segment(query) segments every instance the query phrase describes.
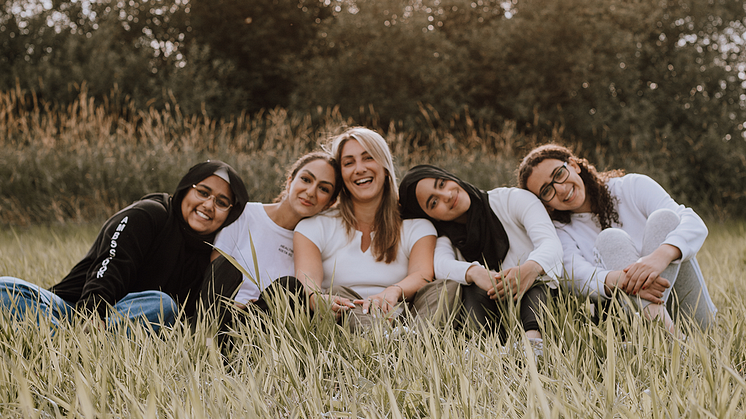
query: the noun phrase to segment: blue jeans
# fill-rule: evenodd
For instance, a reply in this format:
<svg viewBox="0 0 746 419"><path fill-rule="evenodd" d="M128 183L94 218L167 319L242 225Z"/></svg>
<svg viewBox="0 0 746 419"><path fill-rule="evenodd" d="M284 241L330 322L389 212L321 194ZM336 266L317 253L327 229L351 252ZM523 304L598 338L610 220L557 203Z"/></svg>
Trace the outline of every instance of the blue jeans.
<svg viewBox="0 0 746 419"><path fill-rule="evenodd" d="M20 321L27 317L27 310L32 310L39 323L39 317L45 317L56 327L61 326L61 321L66 321L72 317L75 312L74 306L50 291L20 279L6 276L0 278L0 308L13 318ZM174 324L177 311L176 305L172 298L163 292L152 290L130 293L115 303L107 318L107 329L118 329L120 325L130 322L148 322L157 333L161 327L169 327Z"/></svg>

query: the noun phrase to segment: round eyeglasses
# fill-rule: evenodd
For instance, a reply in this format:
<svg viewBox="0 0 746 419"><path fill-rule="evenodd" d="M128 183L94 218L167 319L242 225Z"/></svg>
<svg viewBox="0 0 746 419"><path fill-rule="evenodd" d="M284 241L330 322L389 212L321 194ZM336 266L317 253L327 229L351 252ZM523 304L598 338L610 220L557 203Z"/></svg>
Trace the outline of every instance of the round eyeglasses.
<svg viewBox="0 0 746 419"><path fill-rule="evenodd" d="M202 186L192 185L192 189L196 198L201 201L206 201L209 199L213 199L215 208L220 211L227 211L233 206L229 199L223 196L217 196L213 195L211 190Z"/></svg>
<svg viewBox="0 0 746 419"><path fill-rule="evenodd" d="M555 169L550 183L541 188L539 193L539 197L542 201L547 202L551 201L555 197L556 193L555 184L561 184L565 182L569 178L569 174L568 163L565 161L562 165Z"/></svg>

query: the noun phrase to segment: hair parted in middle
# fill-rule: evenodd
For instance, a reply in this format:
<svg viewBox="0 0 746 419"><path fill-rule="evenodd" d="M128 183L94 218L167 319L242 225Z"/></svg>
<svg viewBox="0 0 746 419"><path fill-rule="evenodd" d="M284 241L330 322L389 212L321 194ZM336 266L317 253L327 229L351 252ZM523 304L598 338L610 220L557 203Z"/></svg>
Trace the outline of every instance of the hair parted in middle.
<svg viewBox="0 0 746 419"><path fill-rule="evenodd" d="M612 222L620 223L615 200L611 195L606 184L609 179L624 175L624 170L613 170L599 173L594 166L587 159L578 157L568 148L555 144L545 144L530 151L523 159L518 168L518 179L520 188L528 190L527 182L535 167L543 161L549 159L553 159L568 163L575 162L580 168L579 175L583 182L586 190L586 197L591 201L591 213L595 215L602 229L611 228ZM553 220L566 224L570 222L571 211L549 210L550 216Z"/></svg>
<svg viewBox="0 0 746 419"><path fill-rule="evenodd" d="M396 258L399 247L402 223L399 211L397 179L393 162L393 158L387 143L383 137L375 131L362 127L353 127L330 140L331 153L336 160L341 163L341 155L344 145L350 140L356 140L386 172L386 179L384 183L383 198L376 213L372 229L375 233L372 243L372 253L379 262L392 263ZM343 182L337 207L347 230L347 235L351 237L358 223L354 213L352 200L346 187Z"/></svg>
<svg viewBox="0 0 746 419"><path fill-rule="evenodd" d="M287 195L290 184L296 177L300 170L308 164L316 160L322 160L328 163L333 168L335 175L335 181L334 190L330 202L334 202L338 195L342 187L342 180L338 162L328 151L312 151L298 158L288 169L285 177L284 188L273 201L275 203L281 202Z"/></svg>

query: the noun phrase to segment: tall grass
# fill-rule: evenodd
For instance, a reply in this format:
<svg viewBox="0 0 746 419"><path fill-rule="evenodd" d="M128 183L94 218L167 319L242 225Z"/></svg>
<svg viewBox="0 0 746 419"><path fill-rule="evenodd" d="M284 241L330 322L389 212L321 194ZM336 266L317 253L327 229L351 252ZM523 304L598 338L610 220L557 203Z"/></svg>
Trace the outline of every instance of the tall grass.
<svg viewBox="0 0 746 419"><path fill-rule="evenodd" d="M215 120L203 115L184 115L177 104L170 104L160 111L136 109L134 104L112 93L111 99L96 104L83 88L75 101L64 109L37 101L33 93L17 89L0 95L0 225L28 225L40 222L79 222L103 219L147 193L173 191L180 177L191 165L206 159L221 159L232 165L245 178L251 200L269 202L281 188L286 167L300 155L316 148L329 137L354 121L341 115L337 109L317 109L306 115L293 115L279 108L252 115L243 115L227 120ZM512 184L520 153L539 139L517 134L515 124L509 123L497 129L471 119L468 112L445 121L431 109L423 108L423 119L430 124L426 132L403 131L399 123L380 128L375 114L371 113L366 124L382 133L391 146L400 174L414 164L429 163L443 166L484 189Z"/></svg>
<svg viewBox="0 0 746 419"><path fill-rule="evenodd" d="M596 324L592 319L588 302L564 295L551 302L545 320L543 356L535 360L521 334L514 333L502 344L497 337L424 327L413 333L396 333L384 323L365 333L353 334L326 317L281 311L270 317L253 312L232 330L232 346L222 351L216 346L209 321L201 321L194 332L180 325L154 338L141 326L134 326L131 336L98 330L84 332L85 319L79 319L52 334L48 324L37 325L33 319L20 322L0 319L0 417L123 417L148 418L271 417L315 418L506 417L582 417L706 417L735 418L745 416L746 335L743 273L746 268L746 223L711 224L711 234L698 256L715 303L720 309L717 328L705 332L689 329L692 325L682 324L689 337L684 341L671 338L660 325L614 312ZM85 253L97 226L65 226L4 229L0 234L0 271L47 286L56 282Z"/></svg>

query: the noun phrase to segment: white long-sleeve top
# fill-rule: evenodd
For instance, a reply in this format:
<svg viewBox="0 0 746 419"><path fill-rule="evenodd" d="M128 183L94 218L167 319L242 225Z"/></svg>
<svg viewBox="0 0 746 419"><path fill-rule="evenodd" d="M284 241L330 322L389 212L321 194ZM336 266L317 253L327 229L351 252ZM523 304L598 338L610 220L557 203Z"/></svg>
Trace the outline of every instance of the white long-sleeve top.
<svg viewBox="0 0 746 419"><path fill-rule="evenodd" d="M509 249L501 267L488 267L492 270L505 269L520 265L528 260L536 261L546 273L536 280L548 283L552 289L558 286L558 279L562 274L562 245L546 210L537 197L528 191L516 188L497 188L488 192L490 206L504 227L509 240ZM466 272L475 262L466 262L458 249L454 247L448 237L442 236L437 241L434 260L435 278L440 279L450 279L466 284Z"/></svg>
<svg viewBox="0 0 746 419"><path fill-rule="evenodd" d="M692 209L676 203L660 185L648 176L637 174L629 174L622 177L609 179L607 183L611 196L617 199L617 207L620 223L613 223L612 227L619 228L628 233L639 253L642 246L644 228L649 215L656 210L666 207L677 213L681 219L679 226L668 234L663 244L669 244L678 248L682 254L682 261L688 260L695 256L703 244L708 232L707 228L703 221ZM569 284L577 294L584 296L607 298L604 285L606 276L611 271L604 268L595 251L595 240L602 230L595 217L590 213L571 214L571 220L568 224L554 223L563 246L565 274Z"/></svg>

